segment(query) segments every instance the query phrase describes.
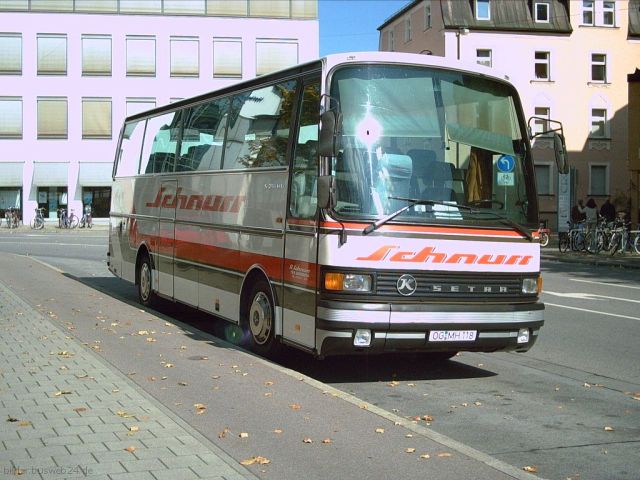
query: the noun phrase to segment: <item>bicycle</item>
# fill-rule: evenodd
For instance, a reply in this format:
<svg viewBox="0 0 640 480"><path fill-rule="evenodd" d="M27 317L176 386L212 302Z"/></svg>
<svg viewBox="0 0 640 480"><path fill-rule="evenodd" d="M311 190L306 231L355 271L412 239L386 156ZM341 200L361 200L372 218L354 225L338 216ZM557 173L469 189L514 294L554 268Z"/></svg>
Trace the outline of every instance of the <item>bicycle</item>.
<svg viewBox="0 0 640 480"><path fill-rule="evenodd" d="M33 229L43 229L45 224L45 221L43 215L44 208L36 208L35 211L36 212L36 216L32 219L30 223L30 227Z"/></svg>
<svg viewBox="0 0 640 480"><path fill-rule="evenodd" d="M561 253L565 253L570 249L573 251L580 251L585 249L585 235L584 222L582 222L575 224L568 223L570 228L568 232L559 232L559 239L558 248Z"/></svg>
<svg viewBox="0 0 640 480"><path fill-rule="evenodd" d="M84 208L84 213L82 218L80 219L79 228L92 228L92 219L91 206L87 204Z"/></svg>
<svg viewBox="0 0 640 480"><path fill-rule="evenodd" d="M626 251L628 243L629 238L629 234L628 227L630 224L622 219L619 219L614 222L614 225L609 243L609 252L611 256L615 255L619 250L622 254Z"/></svg>
<svg viewBox="0 0 640 480"><path fill-rule="evenodd" d="M542 220L544 221L540 221L538 230L537 231L540 244L541 247L546 247L549 243L550 234L550 230L547 226L547 224L546 220Z"/></svg>
<svg viewBox="0 0 640 480"><path fill-rule="evenodd" d="M65 208L58 209L59 217L59 228L75 229L78 225L79 221L78 217L74 214L72 208L70 215Z"/></svg>
<svg viewBox="0 0 640 480"><path fill-rule="evenodd" d="M19 226L19 212L17 208L13 207L9 207L9 208L5 210L5 216L7 227L11 229Z"/></svg>
<svg viewBox="0 0 640 480"><path fill-rule="evenodd" d="M640 230L632 230L628 232L631 235L629 236L634 235L634 239L632 243L630 240L630 243L637 254L640 254Z"/></svg>

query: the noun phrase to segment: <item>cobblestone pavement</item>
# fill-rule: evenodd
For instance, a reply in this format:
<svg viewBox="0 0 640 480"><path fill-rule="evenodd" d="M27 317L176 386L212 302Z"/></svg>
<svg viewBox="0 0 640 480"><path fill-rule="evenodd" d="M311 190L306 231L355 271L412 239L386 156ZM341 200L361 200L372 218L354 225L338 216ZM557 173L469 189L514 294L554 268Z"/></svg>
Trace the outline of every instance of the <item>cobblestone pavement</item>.
<svg viewBox="0 0 640 480"><path fill-rule="evenodd" d="M83 478L121 480L242 479L254 477L205 438L192 431L180 420L168 415L162 406L136 388L128 379L111 368L88 347L69 336L11 292L0 281L0 348L3 354L0 369L0 432L0 478L20 477L26 479Z"/></svg>

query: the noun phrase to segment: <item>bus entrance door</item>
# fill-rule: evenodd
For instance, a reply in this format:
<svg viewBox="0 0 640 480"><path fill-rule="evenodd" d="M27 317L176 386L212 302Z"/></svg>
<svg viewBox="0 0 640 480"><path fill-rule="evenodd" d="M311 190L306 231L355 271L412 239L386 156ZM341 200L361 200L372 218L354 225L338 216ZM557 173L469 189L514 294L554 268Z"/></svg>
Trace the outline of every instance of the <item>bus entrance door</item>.
<svg viewBox="0 0 640 480"><path fill-rule="evenodd" d="M169 180L161 182L161 187L163 194L163 200L160 206L159 216L158 237L158 292L163 295L174 298L174 264L175 242L175 225L177 198L177 181L173 180Z"/></svg>

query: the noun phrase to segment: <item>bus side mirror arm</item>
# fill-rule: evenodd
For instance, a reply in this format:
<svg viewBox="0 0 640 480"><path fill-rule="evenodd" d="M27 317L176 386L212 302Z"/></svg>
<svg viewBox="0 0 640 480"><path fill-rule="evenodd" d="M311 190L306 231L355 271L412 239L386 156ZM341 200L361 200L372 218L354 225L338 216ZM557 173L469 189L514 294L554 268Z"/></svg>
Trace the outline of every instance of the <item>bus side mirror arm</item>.
<svg viewBox="0 0 640 480"><path fill-rule="evenodd" d="M336 200L335 193L335 178L331 175L323 175L318 177L318 188L317 192L318 198L318 207L324 209L331 209L335 207Z"/></svg>
<svg viewBox="0 0 640 480"><path fill-rule="evenodd" d="M564 134L563 133L563 127L561 122L543 117L538 117L534 116L529 118L528 123L529 135L531 139L539 136L551 134L554 146L555 160L558 172L561 174L567 174L569 171L569 165ZM544 126L543 131L539 131L534 134L533 123L537 120Z"/></svg>

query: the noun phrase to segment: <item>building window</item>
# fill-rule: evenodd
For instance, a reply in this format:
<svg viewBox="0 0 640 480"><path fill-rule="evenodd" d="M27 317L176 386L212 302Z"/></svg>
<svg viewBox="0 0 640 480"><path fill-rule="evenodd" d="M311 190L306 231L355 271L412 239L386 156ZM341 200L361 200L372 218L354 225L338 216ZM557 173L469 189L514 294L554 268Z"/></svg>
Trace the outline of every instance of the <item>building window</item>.
<svg viewBox="0 0 640 480"><path fill-rule="evenodd" d="M607 58L606 54L591 54L591 81L599 83L607 83Z"/></svg>
<svg viewBox="0 0 640 480"><path fill-rule="evenodd" d="M31 0L30 2L32 11L39 11L72 12L73 8L74 0Z"/></svg>
<svg viewBox="0 0 640 480"><path fill-rule="evenodd" d="M406 17L404 22L405 30L404 40L407 42L411 41L412 37L411 17Z"/></svg>
<svg viewBox="0 0 640 480"><path fill-rule="evenodd" d="M538 135L549 130L550 108L546 107L535 107L534 111L534 115L533 134Z"/></svg>
<svg viewBox="0 0 640 480"><path fill-rule="evenodd" d="M259 40L256 44L256 74L261 75L285 68L294 65L298 64L298 43L293 41L288 42L280 41Z"/></svg>
<svg viewBox="0 0 640 480"><path fill-rule="evenodd" d="M388 42L389 46L388 50L390 51L394 51L395 46L394 43L394 31L392 30L389 31Z"/></svg>
<svg viewBox="0 0 640 480"><path fill-rule="evenodd" d="M75 0L75 12L105 13L118 13L118 0Z"/></svg>
<svg viewBox="0 0 640 480"><path fill-rule="evenodd" d="M22 115L22 99L18 97L0 97L0 138L22 138L23 120Z"/></svg>
<svg viewBox="0 0 640 480"><path fill-rule="evenodd" d="M135 14L162 14L162 0L119 0L120 6L120 13Z"/></svg>
<svg viewBox="0 0 640 480"><path fill-rule="evenodd" d="M126 38L126 63L128 76L154 76L156 72L156 44L155 37L137 36L131 36Z"/></svg>
<svg viewBox="0 0 640 480"><path fill-rule="evenodd" d="M0 75L18 75L22 74L22 38L21 34L15 33L0 33Z"/></svg>
<svg viewBox="0 0 640 480"><path fill-rule="evenodd" d="M156 98L126 98L126 116L128 117L141 112L149 110L155 108L156 104Z"/></svg>
<svg viewBox="0 0 640 480"><path fill-rule="evenodd" d="M432 26L431 8L431 4L426 2L425 7L425 30L431 28Z"/></svg>
<svg viewBox="0 0 640 480"><path fill-rule="evenodd" d="M82 74L89 76L110 76L112 72L112 45L110 36L82 35Z"/></svg>
<svg viewBox="0 0 640 480"><path fill-rule="evenodd" d="M193 37L172 37L170 40L170 75L173 77L199 77L199 42L197 38Z"/></svg>
<svg viewBox="0 0 640 480"><path fill-rule="evenodd" d="M492 50L490 49L477 49L476 52L476 60L478 64L483 65L490 67L492 66Z"/></svg>
<svg viewBox="0 0 640 480"><path fill-rule="evenodd" d="M603 1L603 26L615 26L615 1Z"/></svg>
<svg viewBox="0 0 640 480"><path fill-rule="evenodd" d="M582 25L594 25L594 0L582 0Z"/></svg>
<svg viewBox="0 0 640 480"><path fill-rule="evenodd" d="M265 17L290 18L290 4L289 0L272 0L268 1L260 0L249 0L249 15L253 17Z"/></svg>
<svg viewBox="0 0 640 480"><path fill-rule="evenodd" d="M95 218L108 218L110 213L111 187L82 187L82 198L83 206L89 205L91 206L92 216Z"/></svg>
<svg viewBox="0 0 640 480"><path fill-rule="evenodd" d="M242 40L239 38L233 38L221 39L213 39L213 77L231 77L240 78L242 75Z"/></svg>
<svg viewBox="0 0 640 480"><path fill-rule="evenodd" d="M535 8L535 21L539 23L549 23L549 3L535 3L534 10Z"/></svg>
<svg viewBox="0 0 640 480"><path fill-rule="evenodd" d="M110 98L82 98L82 139L110 139L112 136L112 103Z"/></svg>
<svg viewBox="0 0 640 480"><path fill-rule="evenodd" d="M29 8L29 0L8 0L6 1L0 2L0 10L19 11L27 11Z"/></svg>
<svg viewBox="0 0 640 480"><path fill-rule="evenodd" d="M206 0L206 15L223 16L247 16L248 12L248 4L247 0L238 1L218 0Z"/></svg>
<svg viewBox="0 0 640 480"><path fill-rule="evenodd" d="M37 35L37 71L38 75L66 75L67 71L67 39L66 35Z"/></svg>
<svg viewBox="0 0 640 480"><path fill-rule="evenodd" d="M543 163L539 164L537 162L534 166L535 170L536 184L538 194L543 195L553 195L553 179L552 174L553 172L552 165Z"/></svg>
<svg viewBox="0 0 640 480"><path fill-rule="evenodd" d="M550 80L550 52L535 52L535 80Z"/></svg>
<svg viewBox="0 0 640 480"><path fill-rule="evenodd" d="M609 169L607 164L589 164L589 195L598 196L604 196L609 195Z"/></svg>
<svg viewBox="0 0 640 480"><path fill-rule="evenodd" d="M182 0L163 0L163 13L166 15L203 15L205 12L205 0L190 0L186 1Z"/></svg>
<svg viewBox="0 0 640 480"><path fill-rule="evenodd" d="M67 98L63 97L38 97L37 102L37 139L66 139L68 136L68 115Z"/></svg>
<svg viewBox="0 0 640 480"><path fill-rule="evenodd" d="M317 10L318 6L318 0L291 0L291 17L296 18L313 19L317 18L318 14Z"/></svg>
<svg viewBox="0 0 640 480"><path fill-rule="evenodd" d="M490 0L476 0L475 5L475 12L476 20L490 20Z"/></svg>
<svg viewBox="0 0 640 480"><path fill-rule="evenodd" d="M591 119L590 121L591 125L590 138L610 138L609 123L607 117L607 110L600 108L591 108Z"/></svg>

